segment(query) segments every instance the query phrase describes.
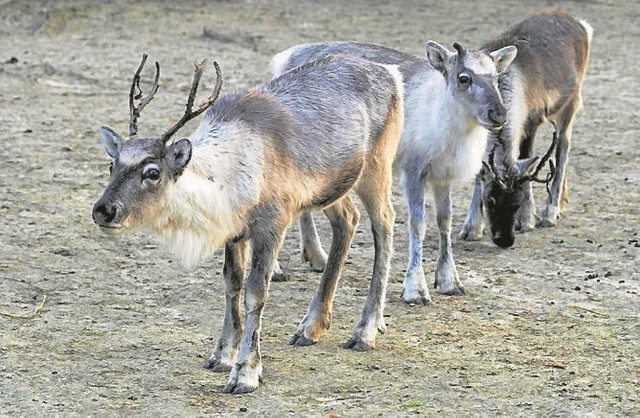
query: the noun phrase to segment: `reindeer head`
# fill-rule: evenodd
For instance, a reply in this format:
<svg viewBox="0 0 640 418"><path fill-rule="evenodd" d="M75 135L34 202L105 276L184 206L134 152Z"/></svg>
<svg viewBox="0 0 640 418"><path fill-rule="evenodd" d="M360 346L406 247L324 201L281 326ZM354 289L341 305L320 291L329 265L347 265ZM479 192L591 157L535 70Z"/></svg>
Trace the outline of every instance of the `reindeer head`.
<svg viewBox="0 0 640 418"><path fill-rule="evenodd" d="M482 198L489 222L491 236L494 243L503 249L513 246L515 235L516 215L522 204L525 194L524 187L529 187L527 183L531 181L548 184L554 176L555 168L550 157L557 143L557 135L554 131L553 140L551 146L542 158L536 156L516 161L514 164L508 164L508 160L502 161L501 170L497 169L494 162L496 148L503 145L499 141L493 148L489 155L488 162L484 162L480 174L482 185ZM537 178L538 173L548 161L550 170L545 179Z"/></svg>
<svg viewBox="0 0 640 418"><path fill-rule="evenodd" d="M158 138L137 138L137 120L142 110L153 98L158 89L160 68L156 61L156 74L154 83L149 94L143 96L139 85L141 72L148 56L144 53L142 61L132 80L129 99L130 108L129 141L125 142L116 132L107 127L101 127L99 131L103 147L111 158L109 183L100 199L95 203L92 214L94 222L105 232L112 233L146 226L154 220L160 209L160 203L167 190L183 172L190 160L192 148L190 141L185 139L169 144L171 137L188 121L198 116L213 104L218 97L222 84L221 74L218 64L214 62L217 75L217 79L213 94L194 111L192 109L199 82L206 65L206 60L194 65L196 69L185 112L181 119ZM136 105L135 100L140 100Z"/></svg>
<svg viewBox="0 0 640 418"><path fill-rule="evenodd" d="M428 60L435 69L442 73L445 78L450 91L467 112L475 117L480 125L488 129L495 130L500 129L507 121L507 112L498 89L498 76L505 71L517 54L516 46L508 46L489 53L482 51L465 50L459 43L454 43L455 52L450 51L443 46L430 40L426 46Z"/></svg>

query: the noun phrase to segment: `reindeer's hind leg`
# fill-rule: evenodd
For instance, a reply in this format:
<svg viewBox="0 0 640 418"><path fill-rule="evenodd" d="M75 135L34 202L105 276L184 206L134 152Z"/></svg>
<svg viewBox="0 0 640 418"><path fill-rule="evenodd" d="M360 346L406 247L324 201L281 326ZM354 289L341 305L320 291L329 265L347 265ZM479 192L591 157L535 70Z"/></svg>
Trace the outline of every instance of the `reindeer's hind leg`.
<svg viewBox="0 0 640 418"><path fill-rule="evenodd" d="M482 238L483 230L483 220L482 184L480 175L476 176L476 177L469 210L462 229L460 233L460 238L464 241L478 241Z"/></svg>
<svg viewBox="0 0 640 418"><path fill-rule="evenodd" d="M313 270L321 272L325 269L328 257L321 244L312 214L309 212L304 212L300 218L299 222L301 238L301 249L303 262L308 262Z"/></svg>
<svg viewBox="0 0 640 418"><path fill-rule="evenodd" d="M559 113L556 119L556 125L558 132L558 143L556 151L556 171L550 189L550 196L547 197L543 210L541 212L538 226L546 227L555 226L562 210L568 200L567 171L567 167L571 143L573 124L577 112L581 105L581 98L579 93L572 100L567 103Z"/></svg>
<svg viewBox="0 0 640 418"><path fill-rule="evenodd" d="M352 337L345 343L344 347L360 351L371 349L375 347L377 334L385 332L386 328L383 314L392 253L393 229L395 218L395 213L391 200L391 190L393 182L392 164L402 130L403 120L403 110L401 100L396 100L388 116L384 129L371 153L367 157L365 163L366 168L356 188L358 194L370 217L375 251L373 271L368 296L361 317L354 330Z"/></svg>
<svg viewBox="0 0 640 418"><path fill-rule="evenodd" d="M237 242L228 242L225 247L224 256L225 258L223 270L226 288L225 294L226 302L224 319L222 333L209 359L204 363L204 367L217 372L230 371L233 365L237 353L237 349L242 333L242 321L240 315L240 297L245 275L248 244L248 240L244 240Z"/></svg>
<svg viewBox="0 0 640 418"><path fill-rule="evenodd" d="M342 269L357 225L359 221L359 213L349 196L345 196L326 209L325 213L329 220L332 228L332 242L326 267L323 272L320 284L316 293L309 306L306 314L300 323L296 332L289 343L300 346L310 345L316 343L324 331L329 328L332 317L332 304Z"/></svg>
<svg viewBox="0 0 640 418"><path fill-rule="evenodd" d="M386 170L385 163L381 162L368 163L368 165L378 164L380 169L376 173L365 172L357 191L370 217L373 236L375 253L373 271L368 296L359 321L354 330L352 337L345 343L345 347L360 351L371 349L375 347L377 333L386 331L386 327L383 315L392 251L392 241L395 213L391 201L391 186L392 182L391 165Z"/></svg>

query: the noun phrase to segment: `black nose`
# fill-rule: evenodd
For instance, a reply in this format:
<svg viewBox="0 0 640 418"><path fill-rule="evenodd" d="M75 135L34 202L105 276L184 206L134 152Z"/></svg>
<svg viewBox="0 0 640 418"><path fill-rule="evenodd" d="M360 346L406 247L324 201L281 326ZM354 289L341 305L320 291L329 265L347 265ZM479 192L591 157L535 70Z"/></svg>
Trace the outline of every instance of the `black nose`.
<svg viewBox="0 0 640 418"><path fill-rule="evenodd" d="M488 115L489 119L497 126L501 126L505 124L507 120L507 115L506 108L503 106L499 106L497 107L489 110Z"/></svg>
<svg viewBox="0 0 640 418"><path fill-rule="evenodd" d="M512 246L514 242L514 235L512 234L508 234L506 235L499 232L495 232L492 237L492 240L495 244L501 248L508 248Z"/></svg>
<svg viewBox="0 0 640 418"><path fill-rule="evenodd" d="M95 222L102 225L107 225L113 221L116 216L117 210L116 205L112 203L107 203L97 202L94 207L92 215Z"/></svg>

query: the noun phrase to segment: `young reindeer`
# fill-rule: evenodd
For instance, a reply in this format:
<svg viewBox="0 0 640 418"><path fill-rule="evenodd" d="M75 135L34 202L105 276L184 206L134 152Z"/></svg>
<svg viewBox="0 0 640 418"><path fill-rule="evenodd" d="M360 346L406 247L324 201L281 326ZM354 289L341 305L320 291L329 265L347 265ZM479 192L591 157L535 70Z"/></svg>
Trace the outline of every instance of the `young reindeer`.
<svg viewBox="0 0 640 418"><path fill-rule="evenodd" d="M499 130L506 122L506 110L498 90L497 77L505 71L516 54L516 47L503 45L491 51L466 50L455 42L455 52L431 40L426 46L427 57L423 58L378 45L349 42L312 43L295 46L276 55L271 62L272 74L277 77L290 69L330 54L366 58L373 67L377 63L397 65L403 75L405 96L405 122L396 158L396 166L400 170L409 212L409 234L410 238L409 261L403 284L403 298L405 302L428 304L431 300L422 264L422 246L425 233L425 190L427 183L431 186L435 201L440 239L440 245L434 284L443 295L464 294L451 250L451 188L456 181L473 178L480 169L487 140L488 130ZM311 214L303 214L300 222L304 257L315 267L321 268L324 257Z"/></svg>
<svg viewBox="0 0 640 418"><path fill-rule="evenodd" d="M582 105L581 91L589 59L590 46L593 30L587 22L578 20L563 12L555 12L534 15L519 22L483 46L483 50L490 51L505 45L516 45L519 53L509 68L499 79L500 90L508 110L507 123L501 132L490 137L490 160L498 164L488 164L477 178L468 215L460 236L467 241L481 239L483 228L483 204L487 211L492 239L499 247L509 247L514 243L514 230L527 231L535 227L535 204L532 193L532 181L548 183L552 179L548 197L539 215L538 226L554 226L568 199L566 169L570 147L573 122L576 114ZM544 121L551 121L556 129L549 156L557 141L555 174L544 180L538 179L536 175L544 161L532 156L536 131Z"/></svg>
<svg viewBox="0 0 640 418"><path fill-rule="evenodd" d="M224 95L217 100L222 80L216 62L217 80L212 96L193 112L194 97L206 63L198 63L184 116L160 137L136 138L138 116L158 88L159 66L151 93L143 98L139 86L140 73L145 62L146 54L134 77L130 94L130 140L126 142L110 128L100 127L101 141L112 160L110 181L93 209L93 218L104 232L117 232L145 227L156 232L187 265L196 263L224 244L225 250L224 274L226 286L226 306L222 334L206 366L216 371L231 371L224 393L243 393L255 390L261 377L260 335L262 316L275 258L289 223L303 211L323 209L332 226L333 236L327 264L317 291L292 340L297 345L313 344L331 323L333 297L360 215L348 194L352 189L359 195L370 217L374 237L375 259L369 294L360 319L346 347L361 351L374 347L376 334L385 330L383 310L392 249L392 230L395 214L391 204L392 164L403 122L402 82L400 73L391 66L374 66L357 59L326 58L300 67L248 92ZM170 143L170 139L185 123L206 110L204 119L189 138ZM245 279L245 265L248 258L252 266L244 287L246 313L243 331L240 315L240 295ZM253 251L248 254L249 240Z"/></svg>

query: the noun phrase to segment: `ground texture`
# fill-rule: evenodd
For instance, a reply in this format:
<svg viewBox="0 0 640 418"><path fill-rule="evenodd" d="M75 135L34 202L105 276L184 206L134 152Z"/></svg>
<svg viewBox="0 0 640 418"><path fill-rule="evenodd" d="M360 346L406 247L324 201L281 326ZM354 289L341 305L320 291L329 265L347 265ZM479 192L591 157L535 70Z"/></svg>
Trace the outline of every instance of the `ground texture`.
<svg viewBox="0 0 640 418"><path fill-rule="evenodd" d="M43 310L31 321L0 316L0 415L107 415L328 415L359 416L385 415L632 416L640 416L639 229L638 207L640 195L637 48L640 37L640 8L632 1L410 1L227 1L211 2L36 1L0 0L0 311L27 315L47 296ZM339 347L349 336L363 304L373 259L372 240L365 216L357 234L335 304L333 326L316 346L300 348L287 345L320 277L299 262L296 226L289 234L280 257L292 280L272 284L263 331L264 384L253 395L231 396L220 393L227 377L201 368L221 328L224 300L220 253L198 269L184 271L150 236L142 233L117 239L101 235L90 220L90 210L106 182L108 161L99 144L96 129L103 124L126 132L128 82L144 51L163 64L162 90L141 119L141 133L159 134L180 115L192 73L192 62L206 56L220 62L225 78L225 91L249 87L265 79L269 57L292 44L317 40L348 39L381 43L420 54L426 40L475 46L519 18L552 7L561 7L589 21L595 29L591 62L584 89L585 108L576 122L569 174L571 192L569 205L558 227L519 235L513 249L499 250L486 239L472 244L454 240L454 251L467 296L458 297L435 296L431 307L408 306L399 299L407 246L404 203L397 187L394 198L398 214L393 268L386 312L388 329L373 352L357 353ZM454 228L459 231L469 199L470 184L457 188L454 201ZM432 278L438 238L431 220L425 246L425 271ZM539 133L538 150L550 143L549 129ZM326 245L330 235L325 221L320 221ZM536 191L539 205L545 194L541 186ZM210 88L213 78L210 72L204 87Z"/></svg>

